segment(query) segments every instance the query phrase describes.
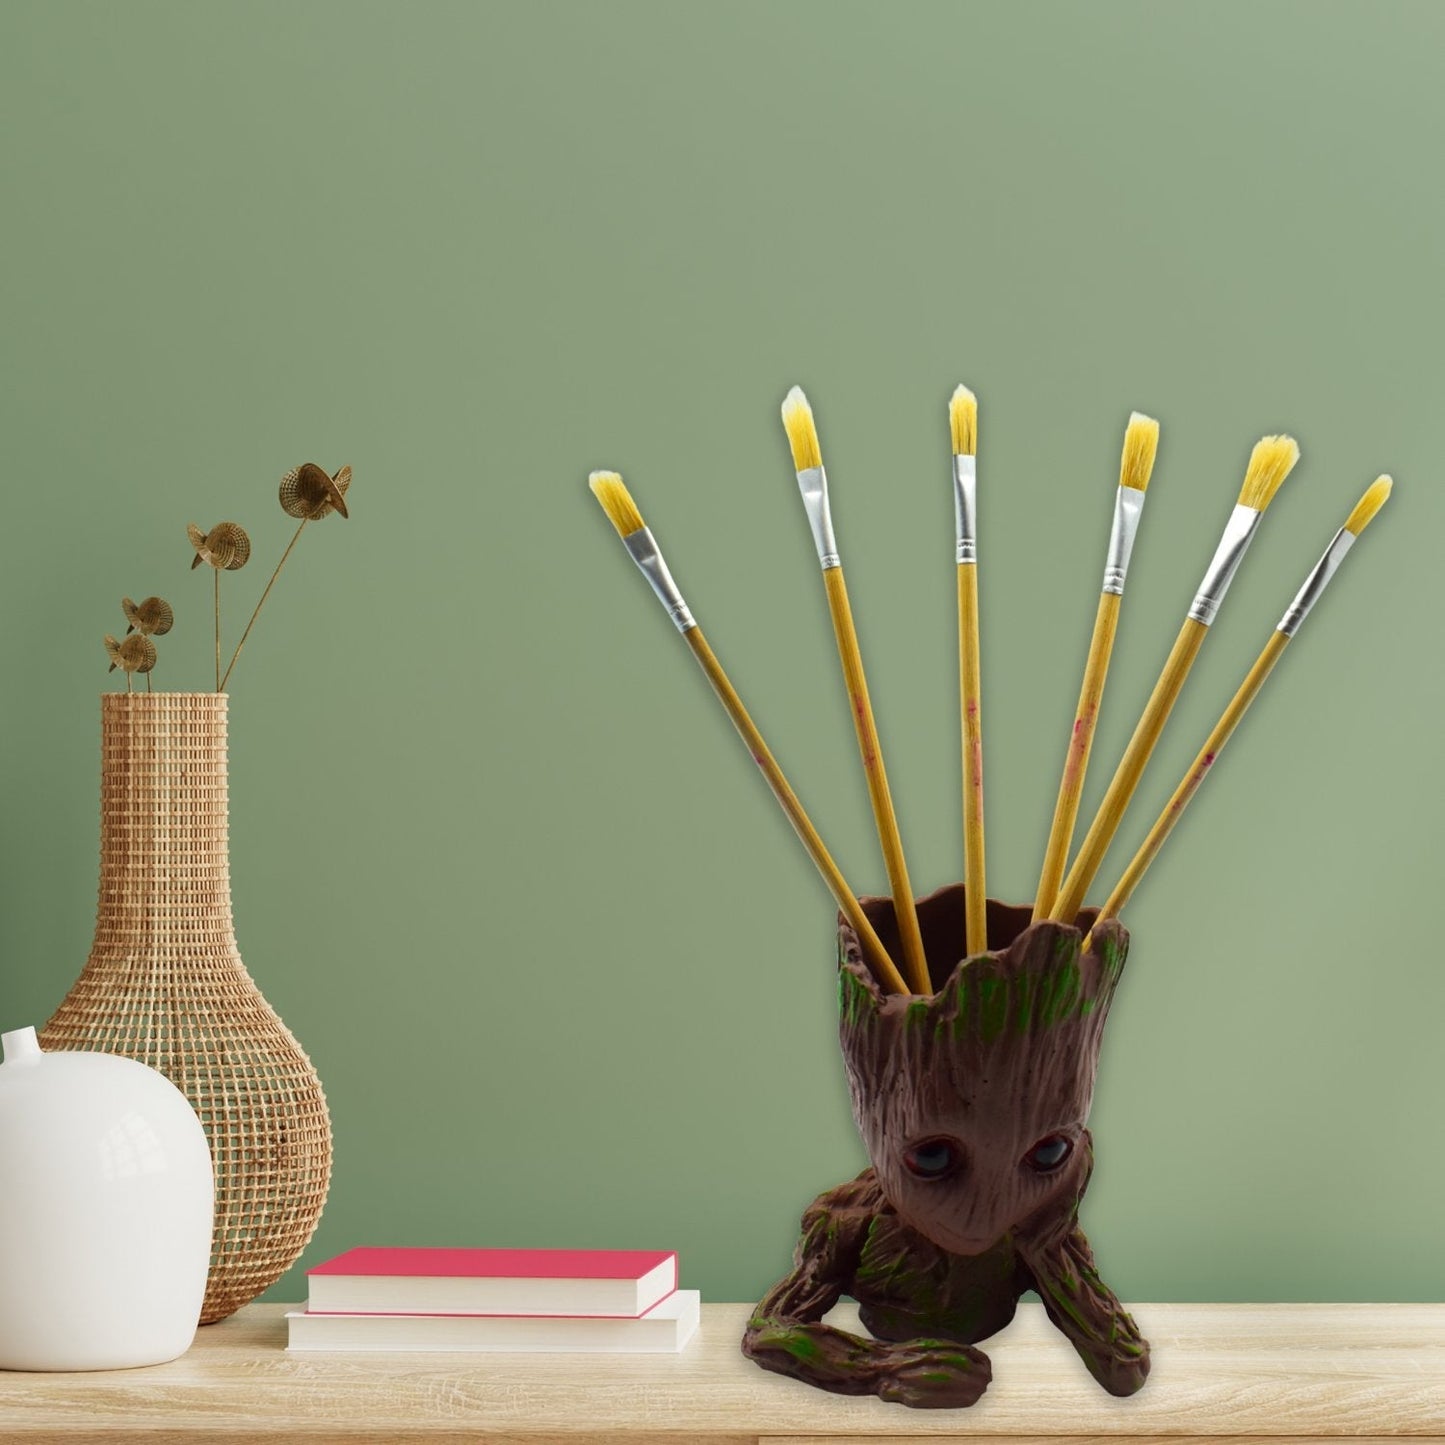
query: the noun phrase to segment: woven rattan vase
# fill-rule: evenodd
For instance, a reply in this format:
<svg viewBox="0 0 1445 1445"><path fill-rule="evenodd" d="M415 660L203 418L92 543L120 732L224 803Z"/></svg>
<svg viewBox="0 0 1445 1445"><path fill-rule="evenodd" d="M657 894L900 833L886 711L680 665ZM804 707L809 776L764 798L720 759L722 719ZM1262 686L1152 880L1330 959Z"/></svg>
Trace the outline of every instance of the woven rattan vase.
<svg viewBox="0 0 1445 1445"><path fill-rule="evenodd" d="M83 972L42 1033L45 1048L104 1051L137 1059L170 1077L196 1109L210 1142L215 1178L215 1233L202 1324L221 1320L261 1293L297 1259L316 1227L324 1204L331 1168L331 1130L321 1083L301 1047L260 993L241 960L233 931L228 852L227 697L222 693L103 694L100 888L94 944Z"/></svg>

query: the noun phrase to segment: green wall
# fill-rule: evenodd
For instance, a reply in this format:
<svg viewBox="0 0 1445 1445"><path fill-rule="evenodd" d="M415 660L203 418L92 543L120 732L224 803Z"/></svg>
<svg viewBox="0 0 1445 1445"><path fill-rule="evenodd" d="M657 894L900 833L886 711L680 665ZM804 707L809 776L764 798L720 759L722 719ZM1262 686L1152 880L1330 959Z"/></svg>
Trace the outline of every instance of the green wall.
<svg viewBox="0 0 1445 1445"><path fill-rule="evenodd" d="M1262 432L1297 434L1304 458L1268 516L1106 870L1115 876L1320 549L1377 471L1398 488L1129 911L1135 949L1110 1029L1094 1117L1099 1163L1085 1218L1109 1280L1128 1299L1441 1299L1445 981L1439 950L1441 424L1445 8L1432 4L84 4L10 0L0 10L4 169L0 590L8 669L0 704L0 992L5 1028L45 1019L85 960L93 920L101 641L122 596L159 591L178 605L157 685L203 687L209 662L209 578L189 572L184 523L236 518L253 531L257 560L225 586L233 630L287 536L274 480L299 459L354 464L353 517L305 536L232 680L233 872L242 955L326 1080L338 1145L332 1197L307 1262L361 1242L672 1245L707 1298L754 1298L786 1267L802 1205L862 1165L835 1044L830 900L584 485L591 467L622 470L738 684L855 887L882 878L822 596L776 409L795 380L816 403L878 717L917 886L943 884L961 871L946 396L963 379L980 393L989 855L995 891L1019 898L1034 884L1095 602L1123 424L1132 407L1160 416L1164 432L1085 806L1100 796Z"/></svg>

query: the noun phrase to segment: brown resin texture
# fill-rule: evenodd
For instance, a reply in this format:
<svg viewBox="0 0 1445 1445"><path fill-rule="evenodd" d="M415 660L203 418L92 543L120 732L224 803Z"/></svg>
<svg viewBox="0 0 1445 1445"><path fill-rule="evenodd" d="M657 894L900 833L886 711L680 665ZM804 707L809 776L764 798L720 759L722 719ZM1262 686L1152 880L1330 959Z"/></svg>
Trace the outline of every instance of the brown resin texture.
<svg viewBox="0 0 1445 1445"><path fill-rule="evenodd" d="M1115 1395L1131 1395L1148 1376L1149 1350L1129 1315L1100 1279L1077 1215L1094 1159L1087 1122L1104 1022L1128 951L1128 933L1114 920L1097 925L1088 954L1080 951L1095 914L1086 910L1072 926L1048 921L1030 925L1031 909L988 901L989 952L963 962L964 889L956 885L919 900L918 913L935 992L929 997L882 994L864 963L854 930L839 924L840 1037L855 1119L872 1164L860 1176L819 1196L805 1212L792 1272L759 1303L743 1339L743 1351L763 1367L842 1394L870 1394L912 1406L959 1407L976 1402L990 1380L989 1360L973 1346L1010 1322L1020 1295L1032 1288L1099 1384ZM844 1293L856 1299L871 1340L820 1323ZM890 953L898 944L890 899L865 899L862 904Z"/></svg>

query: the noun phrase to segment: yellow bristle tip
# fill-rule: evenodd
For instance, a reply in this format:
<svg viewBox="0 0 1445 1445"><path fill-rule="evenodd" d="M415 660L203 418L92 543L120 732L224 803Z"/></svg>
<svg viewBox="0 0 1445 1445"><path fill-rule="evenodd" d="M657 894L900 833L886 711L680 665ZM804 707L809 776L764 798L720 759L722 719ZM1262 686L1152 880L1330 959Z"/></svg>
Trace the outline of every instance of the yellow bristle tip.
<svg viewBox="0 0 1445 1445"><path fill-rule="evenodd" d="M1344 529L1357 537L1381 509L1391 494L1393 483L1389 475L1381 475L1364 493L1345 522Z"/></svg>
<svg viewBox="0 0 1445 1445"><path fill-rule="evenodd" d="M953 450L954 455L975 455L977 446L977 401L974 393L961 383L953 392L949 405L949 416Z"/></svg>
<svg viewBox="0 0 1445 1445"><path fill-rule="evenodd" d="M1134 411L1127 424L1121 461L1120 486L1146 492L1155 462L1159 437L1159 424L1157 420Z"/></svg>
<svg viewBox="0 0 1445 1445"><path fill-rule="evenodd" d="M1253 449L1238 499L1239 504L1261 512L1268 507L1278 489L1298 461L1300 454L1298 445L1293 438L1284 435L1263 437Z"/></svg>
<svg viewBox="0 0 1445 1445"><path fill-rule="evenodd" d="M643 519L620 475L611 471L593 471L589 477L589 486L620 536L625 537L644 528Z"/></svg>
<svg viewBox="0 0 1445 1445"><path fill-rule="evenodd" d="M821 450L812 409L801 388L794 386L788 393L781 407L782 420L786 431L796 470L801 471L822 466Z"/></svg>

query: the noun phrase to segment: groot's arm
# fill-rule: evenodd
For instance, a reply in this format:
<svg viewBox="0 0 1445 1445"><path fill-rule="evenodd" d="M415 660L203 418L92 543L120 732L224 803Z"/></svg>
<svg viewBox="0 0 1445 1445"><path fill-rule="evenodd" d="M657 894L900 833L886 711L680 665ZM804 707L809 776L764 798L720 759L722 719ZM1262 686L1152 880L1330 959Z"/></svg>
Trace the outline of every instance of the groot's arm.
<svg viewBox="0 0 1445 1445"><path fill-rule="evenodd" d="M1143 1386L1150 1368L1149 1348L1130 1315L1099 1277L1090 1246L1077 1221L1078 1200L1092 1168L1091 1144L1086 1135L1081 1181L1070 1208L1055 1216L1046 1228L1034 1231L1022 1230L1015 1242L1052 1323L1069 1339L1095 1379L1111 1394L1127 1397Z"/></svg>
<svg viewBox="0 0 1445 1445"><path fill-rule="evenodd" d="M762 1367L840 1394L871 1395L909 1405L955 1407L973 1404L991 1379L988 1361L980 1352L955 1342L927 1339L887 1344L851 1334L819 1322L853 1282L871 1216L855 1207L849 1209L856 1181L819 1197L805 1212L792 1272L766 1295L752 1315L742 1342L742 1351Z"/></svg>

